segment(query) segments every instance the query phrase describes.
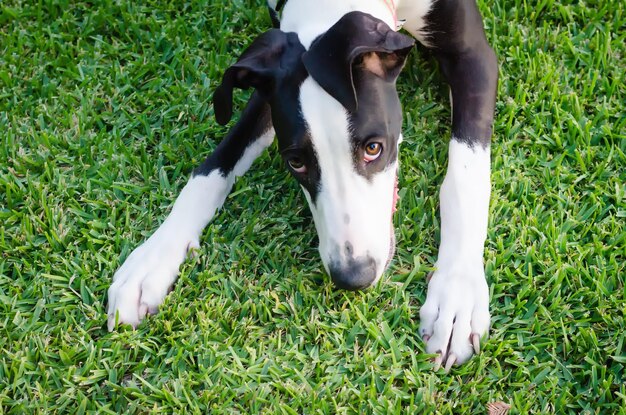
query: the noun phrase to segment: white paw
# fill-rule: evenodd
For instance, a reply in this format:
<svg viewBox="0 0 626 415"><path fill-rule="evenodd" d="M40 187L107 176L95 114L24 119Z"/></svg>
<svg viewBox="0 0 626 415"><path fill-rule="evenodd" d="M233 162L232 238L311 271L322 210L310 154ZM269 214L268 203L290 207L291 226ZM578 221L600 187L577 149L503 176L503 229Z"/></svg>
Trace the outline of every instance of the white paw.
<svg viewBox="0 0 626 415"><path fill-rule="evenodd" d="M433 274L428 286L427 299L420 311L420 333L426 343L426 353L437 354L435 361L435 371L443 365L448 372L453 364L461 364L468 360L474 352L478 354L480 338L487 334L490 325L489 302L489 292L484 273L482 261L477 261L477 265L456 264L452 267L442 266Z"/></svg>
<svg viewBox="0 0 626 415"><path fill-rule="evenodd" d="M158 311L158 307L163 301L178 276L180 266L184 260L188 250L199 247L197 238L189 238L172 226L163 225L145 242L134 250L115 274L113 278L113 282L108 291L108 330L112 331L117 324L130 324L134 329L148 313L153 314Z"/></svg>

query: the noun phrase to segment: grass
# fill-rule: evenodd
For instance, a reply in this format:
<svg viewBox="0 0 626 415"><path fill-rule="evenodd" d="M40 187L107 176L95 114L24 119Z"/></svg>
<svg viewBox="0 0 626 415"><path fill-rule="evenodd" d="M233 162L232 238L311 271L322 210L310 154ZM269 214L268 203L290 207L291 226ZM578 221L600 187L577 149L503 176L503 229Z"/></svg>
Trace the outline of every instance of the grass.
<svg viewBox="0 0 626 415"><path fill-rule="evenodd" d="M4 0L0 5L0 358L0 413L400 413L483 414L491 401L511 404L511 414L626 414L626 286L626 130L625 101L626 9L622 1L499 0L481 3L488 35L502 65L494 135L491 212L486 255L494 327L482 354L448 374L433 371L418 335L419 309L425 298L425 276L436 258L438 235L438 188L445 172L450 113L446 89L428 52L415 51L398 85L405 109L401 203L395 218L399 247L391 270L377 287L363 293L335 292L321 270L310 214L295 182L288 178L275 148L262 156L247 176L239 180L225 207L203 235L200 257L183 265L180 279L157 316L151 317L136 330L106 331L106 290L120 262L161 223L193 168L212 150L226 131L215 123L209 99L224 70L253 38L271 25L260 1L197 1L93 2ZM240 108L246 94L237 94Z"/></svg>

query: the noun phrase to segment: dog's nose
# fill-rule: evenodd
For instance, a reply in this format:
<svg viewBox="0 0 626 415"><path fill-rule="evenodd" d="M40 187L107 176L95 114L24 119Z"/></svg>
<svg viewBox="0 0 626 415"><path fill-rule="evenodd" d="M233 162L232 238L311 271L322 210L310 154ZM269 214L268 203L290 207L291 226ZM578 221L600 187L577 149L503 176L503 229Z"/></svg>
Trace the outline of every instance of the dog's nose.
<svg viewBox="0 0 626 415"><path fill-rule="evenodd" d="M374 259L369 257L352 260L347 264L343 265L334 264L330 266L330 275L333 282L338 288L350 290L360 290L368 287L376 280L376 267Z"/></svg>

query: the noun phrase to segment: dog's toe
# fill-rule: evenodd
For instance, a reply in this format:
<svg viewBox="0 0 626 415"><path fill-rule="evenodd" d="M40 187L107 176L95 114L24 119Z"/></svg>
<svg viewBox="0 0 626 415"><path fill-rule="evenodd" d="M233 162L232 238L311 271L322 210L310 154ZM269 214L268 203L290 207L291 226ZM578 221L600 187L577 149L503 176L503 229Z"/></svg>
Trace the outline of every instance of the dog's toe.
<svg viewBox="0 0 626 415"><path fill-rule="evenodd" d="M110 332L119 324L129 324L135 329L148 314L155 314L178 276L180 266L189 248L199 247L197 239L184 239L173 229L171 233L166 229L156 233L142 245L137 248L114 275L113 282L108 292L108 301L107 326Z"/></svg>
<svg viewBox="0 0 626 415"><path fill-rule="evenodd" d="M472 267L461 267L465 272L447 272L443 270L435 272L429 283L427 299L420 312L420 334L426 344L426 353L437 354L434 362L436 371L442 365L448 372L452 366L464 363L475 353L480 351L480 338L487 333L490 321L487 286L482 268L478 268L471 272Z"/></svg>
<svg viewBox="0 0 626 415"><path fill-rule="evenodd" d="M139 308L139 304L141 296L140 286L135 282L131 280L127 280L123 276L117 279L109 289L108 294L109 302L107 324L109 332L113 330L117 324L129 324L134 328L138 325L142 318Z"/></svg>

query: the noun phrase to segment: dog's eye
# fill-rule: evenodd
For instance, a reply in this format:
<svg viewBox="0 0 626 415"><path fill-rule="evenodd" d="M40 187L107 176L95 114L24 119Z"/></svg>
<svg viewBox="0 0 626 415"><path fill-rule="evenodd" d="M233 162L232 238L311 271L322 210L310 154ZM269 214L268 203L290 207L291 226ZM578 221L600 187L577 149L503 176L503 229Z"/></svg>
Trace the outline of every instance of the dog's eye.
<svg viewBox="0 0 626 415"><path fill-rule="evenodd" d="M301 159L297 157L293 157L287 161L290 167L296 172L302 174L306 173L307 171L306 165L303 163Z"/></svg>
<svg viewBox="0 0 626 415"><path fill-rule="evenodd" d="M364 161L366 162L370 162L376 160L380 155L382 151L382 144L378 142L370 142L365 146Z"/></svg>

